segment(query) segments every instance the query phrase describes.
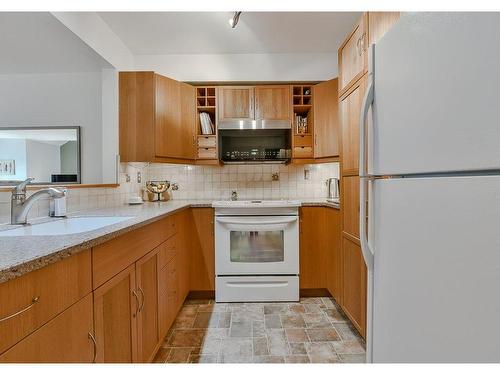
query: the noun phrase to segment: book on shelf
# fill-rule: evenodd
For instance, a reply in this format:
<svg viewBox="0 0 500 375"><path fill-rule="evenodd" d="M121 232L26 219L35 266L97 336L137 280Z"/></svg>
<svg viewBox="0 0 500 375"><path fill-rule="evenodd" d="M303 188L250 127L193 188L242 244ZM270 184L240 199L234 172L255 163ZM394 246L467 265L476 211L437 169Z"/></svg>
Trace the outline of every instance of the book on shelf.
<svg viewBox="0 0 500 375"><path fill-rule="evenodd" d="M215 131L214 126L208 113L204 112L199 113L200 119L201 131L203 135L211 135L215 133Z"/></svg>
<svg viewBox="0 0 500 375"><path fill-rule="evenodd" d="M308 128L307 117L303 117L299 115L295 114L295 118L296 132L298 134L308 133Z"/></svg>

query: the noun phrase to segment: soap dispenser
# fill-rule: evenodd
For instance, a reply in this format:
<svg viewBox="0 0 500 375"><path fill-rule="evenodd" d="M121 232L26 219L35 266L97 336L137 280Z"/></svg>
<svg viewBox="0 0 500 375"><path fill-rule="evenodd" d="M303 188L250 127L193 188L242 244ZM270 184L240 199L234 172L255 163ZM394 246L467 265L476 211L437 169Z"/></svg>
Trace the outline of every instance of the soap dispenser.
<svg viewBox="0 0 500 375"><path fill-rule="evenodd" d="M49 216L54 217L65 217L67 213L66 203L67 189L65 188L59 188L59 190L63 191L64 195L60 198L54 198L50 199L49 206Z"/></svg>

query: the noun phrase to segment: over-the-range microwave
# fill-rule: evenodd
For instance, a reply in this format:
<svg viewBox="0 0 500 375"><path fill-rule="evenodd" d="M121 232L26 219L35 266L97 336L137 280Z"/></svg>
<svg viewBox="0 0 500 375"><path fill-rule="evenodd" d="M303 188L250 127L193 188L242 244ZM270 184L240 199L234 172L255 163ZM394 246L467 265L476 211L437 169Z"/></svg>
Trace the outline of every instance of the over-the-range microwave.
<svg viewBox="0 0 500 375"><path fill-rule="evenodd" d="M289 121L273 120L236 120L221 122L218 127L219 153L219 159L226 164L246 164L269 163L285 163L290 161L291 157L291 124Z"/></svg>

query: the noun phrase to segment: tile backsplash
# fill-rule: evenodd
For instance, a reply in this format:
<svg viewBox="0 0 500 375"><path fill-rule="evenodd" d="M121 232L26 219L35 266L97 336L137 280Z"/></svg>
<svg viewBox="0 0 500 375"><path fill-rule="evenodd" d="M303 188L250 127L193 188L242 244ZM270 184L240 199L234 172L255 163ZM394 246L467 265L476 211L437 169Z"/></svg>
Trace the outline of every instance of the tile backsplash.
<svg viewBox="0 0 500 375"><path fill-rule="evenodd" d="M179 184L179 190L171 192L173 199L212 199L225 200L230 198L232 191L237 191L239 199L283 199L306 198L321 198L326 197L327 191L325 181L328 177L339 177L339 163L330 163L311 165L244 165L212 166L200 166L165 164L151 164L147 166L134 163L122 163L119 174L120 186L116 188L81 188L68 190L67 207L69 213L87 209L109 207L127 203L129 197L139 195L147 180L167 180ZM0 223L8 223L10 219L10 192L0 192ZM41 199L32 208L29 215L30 219L37 217L47 216L49 207L49 199ZM141 173L142 183L137 182L137 172ZM279 180L273 181L272 174L278 174ZM126 182L129 175L130 181Z"/></svg>

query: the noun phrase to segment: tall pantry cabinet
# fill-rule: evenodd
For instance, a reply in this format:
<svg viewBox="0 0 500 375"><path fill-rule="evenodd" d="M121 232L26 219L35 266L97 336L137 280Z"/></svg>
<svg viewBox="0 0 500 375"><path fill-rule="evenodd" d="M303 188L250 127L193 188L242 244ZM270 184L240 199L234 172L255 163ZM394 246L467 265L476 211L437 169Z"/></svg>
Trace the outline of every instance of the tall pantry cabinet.
<svg viewBox="0 0 500 375"><path fill-rule="evenodd" d="M341 180L341 223L342 227L341 244L341 267L342 279L340 295L337 299L346 314L363 337L366 335L367 271L363 258L360 245L359 220L359 134L360 130L359 117L362 102L366 87L368 66L368 46L378 41L392 26L400 17L399 12L369 12L362 15L339 49L338 54L339 78L339 100Z"/></svg>

